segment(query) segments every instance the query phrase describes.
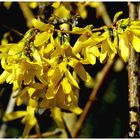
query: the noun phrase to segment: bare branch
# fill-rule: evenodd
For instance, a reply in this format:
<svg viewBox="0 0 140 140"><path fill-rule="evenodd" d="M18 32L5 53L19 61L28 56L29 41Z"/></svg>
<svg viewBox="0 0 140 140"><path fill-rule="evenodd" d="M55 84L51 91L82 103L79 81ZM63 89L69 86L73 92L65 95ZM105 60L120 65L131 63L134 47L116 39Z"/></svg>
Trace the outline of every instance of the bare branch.
<svg viewBox="0 0 140 140"><path fill-rule="evenodd" d="M76 138L78 135L83 124L85 120L92 105L93 101L94 101L96 96L99 92L103 85L105 81L108 76L108 75L116 60L116 56L115 59L111 61L111 60L106 63L108 64L106 64L101 72L102 77L101 80L99 80L96 86L93 90L89 98L89 99L86 104L83 110L83 112L80 117L76 124L75 125L75 130L73 134L72 135L73 138Z"/></svg>
<svg viewBox="0 0 140 140"><path fill-rule="evenodd" d="M135 52L134 48L131 43L130 46L130 55L128 63L128 72L129 88L129 118L130 116L129 121L130 130L128 134L129 137L139 137L140 129L140 118L139 120L140 110L139 95L140 93L138 85L138 80L139 82L138 75L140 70L139 63L139 54L136 52ZM129 16L131 20L136 20L137 18L138 13L137 10L137 5L131 2L130 1L128 5L129 7Z"/></svg>
<svg viewBox="0 0 140 140"><path fill-rule="evenodd" d="M16 94L20 91L18 89L17 91L13 91L11 94L7 107L6 112L5 110L5 114L13 112L15 106L16 98L13 98L13 96L18 95ZM4 123L1 125L0 132L0 138L4 138L6 135L6 131L7 127L6 123Z"/></svg>

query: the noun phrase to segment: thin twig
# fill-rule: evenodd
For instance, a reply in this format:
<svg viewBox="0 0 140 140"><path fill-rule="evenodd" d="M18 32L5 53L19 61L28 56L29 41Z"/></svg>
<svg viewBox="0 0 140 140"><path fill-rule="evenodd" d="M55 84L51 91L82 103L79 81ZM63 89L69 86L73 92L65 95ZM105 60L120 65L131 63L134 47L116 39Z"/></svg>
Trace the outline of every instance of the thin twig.
<svg viewBox="0 0 140 140"><path fill-rule="evenodd" d="M91 107L93 102L94 101L96 96L99 92L103 85L105 81L108 76L108 75L116 60L116 56L114 59L114 60L111 61L111 60L107 62L102 71L101 72L102 77L101 80L99 80L96 86L93 90L83 110L83 112L80 117L78 121L76 122L75 126L75 130L73 134L72 135L73 138L76 138L77 137L84 122Z"/></svg>
<svg viewBox="0 0 140 140"><path fill-rule="evenodd" d="M52 136L59 135L63 132L62 131L61 129L55 129L54 131L46 132L45 132L41 134L41 138L44 138ZM36 134L32 134L34 135L30 135L27 137L32 138L38 138L38 135Z"/></svg>
<svg viewBox="0 0 140 140"><path fill-rule="evenodd" d="M113 28L112 22L109 16L105 6L104 3L101 2L100 6L99 6L96 8L98 13L99 14L100 14L103 20L106 25L107 26L103 26L98 28L92 29L93 33L95 31L99 31L103 30L108 27L109 28ZM80 32L76 32L70 31L66 30L68 31L56 29L54 31L63 33L72 34L83 34Z"/></svg>
<svg viewBox="0 0 140 140"><path fill-rule="evenodd" d="M106 25L110 25L112 22L107 11L105 6L103 2L100 4L101 5L96 8L97 12L97 14L99 14L102 18L104 22Z"/></svg>
<svg viewBox="0 0 140 140"><path fill-rule="evenodd" d="M18 89L17 91L13 91L11 94L7 107L6 112L5 110L5 114L10 113L14 110L16 100L17 99L12 97L15 96L19 91ZM0 138L4 138L6 135L6 131L7 127L6 123L4 123L1 125L0 132Z"/></svg>
<svg viewBox="0 0 140 140"><path fill-rule="evenodd" d="M59 32L69 34L75 34L80 35L84 33L82 32L77 32L66 30L54 29L55 32ZM107 25L109 26L104 26L97 28L92 29L91 31L94 32L103 30L107 28L113 28L113 25Z"/></svg>
<svg viewBox="0 0 140 140"><path fill-rule="evenodd" d="M38 17L43 20L44 20L45 16L45 13L46 3L42 2L38 2L38 6L39 8L38 13Z"/></svg>
<svg viewBox="0 0 140 140"><path fill-rule="evenodd" d="M33 13L32 12L30 9L27 4L29 3L22 2L18 2L18 3L23 14L27 22L27 27L30 27L28 28L32 27L32 22L31 22L34 17Z"/></svg>
<svg viewBox="0 0 140 140"><path fill-rule="evenodd" d="M140 121L139 117L140 111L139 95L140 93L138 85L139 79L139 73L140 69L139 62L139 54L136 52L135 51L131 43L130 46L130 55L128 63L128 73L129 89L129 115L130 117L129 122L130 130L128 134L128 137L132 137L135 138L140 136ZM137 18L138 13L137 10L137 5L135 3L129 2L128 7L129 5L129 16L131 20L136 20Z"/></svg>
<svg viewBox="0 0 140 140"><path fill-rule="evenodd" d="M7 30L8 31L10 31L17 35L21 37L23 37L23 34L15 29L14 28L10 28L9 26L2 24L0 24L1 28L3 28Z"/></svg>

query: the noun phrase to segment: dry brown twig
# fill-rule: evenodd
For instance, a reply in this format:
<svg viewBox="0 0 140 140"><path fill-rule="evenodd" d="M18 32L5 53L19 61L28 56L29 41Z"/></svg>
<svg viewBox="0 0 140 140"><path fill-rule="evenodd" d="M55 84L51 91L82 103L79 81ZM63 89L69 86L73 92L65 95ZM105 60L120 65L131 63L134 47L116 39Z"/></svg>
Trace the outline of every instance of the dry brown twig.
<svg viewBox="0 0 140 140"><path fill-rule="evenodd" d="M116 57L114 60L106 62L108 63L106 64L101 72L102 77L101 80L99 80L97 84L91 93L89 99L86 104L81 115L79 119L76 123L75 126L75 130L73 134L72 135L73 138L76 138L77 137L84 122L86 118L91 107L94 100L95 100L96 96L99 92L103 85L111 69L116 61Z"/></svg>
<svg viewBox="0 0 140 140"><path fill-rule="evenodd" d="M45 132L41 134L41 138L44 138L52 136L58 135L62 133L62 130L60 129L55 129L54 131L46 132ZM37 134L32 134L34 135L29 135L29 138L39 138Z"/></svg>

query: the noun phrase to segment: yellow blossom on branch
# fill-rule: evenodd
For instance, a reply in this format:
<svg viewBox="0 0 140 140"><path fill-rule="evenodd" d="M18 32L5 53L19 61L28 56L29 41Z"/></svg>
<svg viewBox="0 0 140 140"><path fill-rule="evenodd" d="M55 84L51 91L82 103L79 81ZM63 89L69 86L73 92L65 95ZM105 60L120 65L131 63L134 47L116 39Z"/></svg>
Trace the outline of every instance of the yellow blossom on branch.
<svg viewBox="0 0 140 140"><path fill-rule="evenodd" d="M39 19L33 19L32 22L33 27L26 32L23 38L17 43L8 43L10 44L3 43L0 47L0 54L1 64L3 71L0 77L0 84L6 82L13 85L13 90L21 89L19 93L15 96L17 99L17 105L26 104L27 106L27 111L17 111L10 114L5 114L4 120L8 121L23 117L22 122L26 125L23 133L23 137L27 137L30 131L34 126L39 134L39 128L37 120L35 117L35 112L39 109L50 109L53 117L57 124L62 128L64 127L61 109L70 111L78 115L82 113L82 109L78 107L79 89L80 87L79 82L79 78L85 82L91 81L91 78L84 66L90 64L95 65L98 59L102 63L109 59L113 59L117 54L121 56L124 61L127 62L129 55L130 45L134 46L135 51L140 52L140 21L130 21L129 18L117 20L122 13L122 12L117 13L114 18L112 25L102 27L97 29L90 25L82 28L80 27L74 27L70 28L71 25L67 28L68 23L64 22L71 20L70 10L72 7L70 3L55 2L51 4L53 8L55 15L45 23ZM76 3L78 10L81 14L82 18L86 18L87 11L86 10L86 6L96 7L95 3L82 2L84 3ZM70 36L67 34L77 34L77 39L72 45ZM55 25L60 23L59 27Z"/></svg>

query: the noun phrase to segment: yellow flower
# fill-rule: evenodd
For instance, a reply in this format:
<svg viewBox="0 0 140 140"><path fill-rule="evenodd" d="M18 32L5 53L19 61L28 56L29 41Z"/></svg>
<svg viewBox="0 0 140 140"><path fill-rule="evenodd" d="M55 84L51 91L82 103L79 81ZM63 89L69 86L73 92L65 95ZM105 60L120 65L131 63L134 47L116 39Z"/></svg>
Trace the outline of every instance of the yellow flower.
<svg viewBox="0 0 140 140"><path fill-rule="evenodd" d="M9 61L4 59L3 57L2 61L2 65L5 70L4 71L0 77L1 81L1 83L4 82L4 76L6 82L11 84L12 82L13 84L13 89L15 90L21 87L22 83L25 85L27 85L32 82L35 81L35 77L39 79L37 80L40 80L40 82L46 83L44 79L40 77L43 73L43 69L42 65L36 62L31 62L28 60L9 60ZM7 74L10 73L9 75Z"/></svg>
<svg viewBox="0 0 140 140"><path fill-rule="evenodd" d="M12 84L13 82L13 90L15 90L22 87L22 85L28 85L33 82L35 82L36 79L40 81L41 82L46 84L46 81L42 78L43 72L43 66L44 60L43 62L43 57L40 53L40 50L38 49L43 49L37 46L41 45L43 44L39 44L43 42L44 43L48 40L49 36L46 40L47 35L48 36L47 32L42 32L39 37L36 35L37 36L35 39L34 44L39 48L36 48L30 40L32 37L34 30L30 29L25 35L23 39L16 44L8 44L0 46L1 57L1 61L2 67L4 70L4 71L0 77L1 84L2 83L6 81L6 82ZM40 40L40 36L43 37ZM44 35L45 33L45 37L44 39ZM7 74L10 73L9 75Z"/></svg>
<svg viewBox="0 0 140 140"><path fill-rule="evenodd" d="M129 29L127 29L129 33L130 40L132 44L132 45L134 48L136 52L140 52L140 45L139 47L140 40L140 36L139 38L140 34L140 26L139 28L140 24L140 21L132 21L130 27L127 28Z"/></svg>
<svg viewBox="0 0 140 140"><path fill-rule="evenodd" d="M36 18L32 19L32 23L33 27L37 28L38 30L43 31L53 30L54 28L54 26L53 25L48 23L48 24L45 23L38 19L34 19Z"/></svg>
<svg viewBox="0 0 140 140"><path fill-rule="evenodd" d="M29 84L29 87L33 87L34 89L34 91L31 96L32 99L39 101L39 107L44 108L48 108L57 107L68 110L73 111L78 114L81 112L81 109L77 107L78 98L78 94L75 93L79 87L79 86L76 79L74 77L69 71L67 67L67 61L66 57L61 63L58 59L55 59L60 57L53 57L48 61L50 65L50 68L47 68L45 72L42 76L47 82L47 84L43 83L45 85L43 86L38 86L37 83ZM82 68L82 72L83 74L79 74L81 73L77 71L77 73L81 76L85 73L86 73L87 77L86 79L84 76L84 80L88 80L89 76L86 72L85 71L83 67ZM77 69L78 69L79 66L78 66L74 68ZM60 52L62 51L58 50L56 52L58 51ZM56 53L55 53L56 56L58 54ZM65 51L67 52L67 48ZM57 53L63 55L63 52L62 54ZM62 49L61 46L60 49ZM56 51L52 52L54 53ZM71 54L70 52L69 56ZM40 100L41 97L41 102Z"/></svg>
<svg viewBox="0 0 140 140"><path fill-rule="evenodd" d="M70 86L72 90L69 90L64 87L64 85L67 86L66 84L68 82L68 80L66 76L61 82L60 83L60 84L55 87L56 89L52 88L54 89L47 89L49 90L48 92L45 86L43 87L45 88L38 88L35 86L34 85L35 92L33 92L31 98L37 101L38 101L39 105L39 108L52 109L50 108L58 107L62 109L69 110L77 114L79 114L83 111L79 108L78 107L78 97L77 88L76 88L72 85L71 85L69 81L69 87ZM64 79L67 81L67 82L65 83ZM46 95L49 94L51 95Z"/></svg>
<svg viewBox="0 0 140 140"><path fill-rule="evenodd" d="M73 77L75 76L71 76L73 75L69 72L68 68L65 72L65 75L70 83L77 88L79 88L79 86L75 78Z"/></svg>
<svg viewBox="0 0 140 140"><path fill-rule="evenodd" d="M91 65L92 63L92 65L96 64L96 57L99 57L100 55L100 53L97 47L95 46L96 47L87 48L87 55L86 53L87 57L87 58Z"/></svg>
<svg viewBox="0 0 140 140"><path fill-rule="evenodd" d="M64 124L62 116L62 112L60 108L56 107L55 107L51 109L51 113L53 118L58 126L58 127L63 128L64 128ZM79 108L74 108L73 110L75 113L76 111L78 115L78 111L80 115L81 112L81 109Z"/></svg>
<svg viewBox="0 0 140 140"><path fill-rule="evenodd" d="M90 5L88 6L95 8L99 7L102 3L100 2L93 2L89 1L91 2L86 2L86 5Z"/></svg>
<svg viewBox="0 0 140 140"><path fill-rule="evenodd" d="M140 52L140 38L137 36L133 35L132 41L132 45L134 48L136 52Z"/></svg>
<svg viewBox="0 0 140 140"><path fill-rule="evenodd" d="M25 111L17 111L10 113L4 115L3 120L5 121L9 121L17 119L23 117L21 121L21 122L25 124L25 126L22 136L22 137L26 138L24 137L28 137L29 133L33 127L35 127L38 134L39 132L39 126L37 120L35 116L35 112L36 108L34 108L31 106L27 106L27 110Z"/></svg>
<svg viewBox="0 0 140 140"><path fill-rule="evenodd" d="M9 44L5 44L0 46L0 52L5 53L9 55L13 55L18 54L23 50L24 46L25 43L21 41L22 42L20 42L16 44L17 43Z"/></svg>
<svg viewBox="0 0 140 140"><path fill-rule="evenodd" d="M8 44L8 38L10 34L8 33L10 32L6 32L3 36L3 38L1 40L1 45L5 45Z"/></svg>
<svg viewBox="0 0 140 140"><path fill-rule="evenodd" d="M60 2L53 2L52 7L57 8L60 6Z"/></svg>
<svg viewBox="0 0 140 140"><path fill-rule="evenodd" d="M129 49L129 42L128 37L126 32L125 34L119 35L119 46L120 54L124 61L127 62L129 55L130 50Z"/></svg>
<svg viewBox="0 0 140 140"><path fill-rule="evenodd" d="M8 77L9 77L10 73L6 71L4 71L0 76L0 84L4 83Z"/></svg>
<svg viewBox="0 0 140 140"><path fill-rule="evenodd" d="M78 39L74 45L72 49L73 54L75 54L75 55L80 52L81 52L83 48L85 48L89 46L96 46L96 44L98 44L104 40L104 38L102 35L100 38L99 34L101 34L99 32L95 33L93 33L89 30L87 29Z"/></svg>
<svg viewBox="0 0 140 140"><path fill-rule="evenodd" d="M29 2L28 4L30 8L35 9L38 5L38 3L36 2Z"/></svg>
<svg viewBox="0 0 140 140"><path fill-rule="evenodd" d="M77 63L74 68L74 70L82 80L87 82L88 81L91 79L90 75L89 75L87 71L86 73L86 71L82 64L81 63Z"/></svg>
<svg viewBox="0 0 140 140"><path fill-rule="evenodd" d="M81 18L85 19L87 16L87 14L86 5L80 2L78 2L77 4L79 15L80 13Z"/></svg>
<svg viewBox="0 0 140 140"><path fill-rule="evenodd" d="M109 31L108 30L106 31L101 35L104 36L105 39L102 41L100 47L101 47L101 51L100 58L99 58L101 63L105 61L104 60L108 57L106 56L109 56L109 58L113 59L115 55L117 52L117 47L114 43L115 40L116 42L115 37L113 41L111 39Z"/></svg>
<svg viewBox="0 0 140 140"><path fill-rule="evenodd" d="M69 18L70 16L70 11L62 4L60 5L57 3L59 6L58 8L54 9L54 15L60 18Z"/></svg>
<svg viewBox="0 0 140 140"><path fill-rule="evenodd" d="M43 33L38 33L35 38L34 43L35 47L43 45L45 43L46 41L46 44L49 39L51 35L51 33L47 32L41 32Z"/></svg>
<svg viewBox="0 0 140 140"><path fill-rule="evenodd" d="M88 32L90 30L92 30L90 29L94 26L90 25L87 25L87 26L83 28L77 27L73 27L72 32L72 33L83 34L86 32Z"/></svg>
<svg viewBox="0 0 140 140"><path fill-rule="evenodd" d="M63 122L61 109L57 107L55 107L51 109L51 113L53 118L57 124L59 128L63 128L64 130L64 123Z"/></svg>
<svg viewBox="0 0 140 140"><path fill-rule="evenodd" d="M87 12L86 7L89 6L93 8L95 8L99 7L101 3L99 2L78 2L76 3L77 7L78 11L77 11L81 17L81 18L85 19L86 18L88 13Z"/></svg>

